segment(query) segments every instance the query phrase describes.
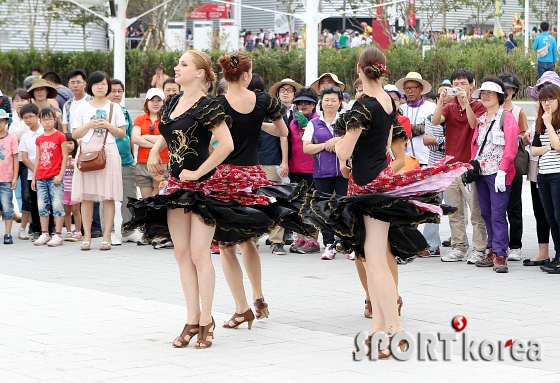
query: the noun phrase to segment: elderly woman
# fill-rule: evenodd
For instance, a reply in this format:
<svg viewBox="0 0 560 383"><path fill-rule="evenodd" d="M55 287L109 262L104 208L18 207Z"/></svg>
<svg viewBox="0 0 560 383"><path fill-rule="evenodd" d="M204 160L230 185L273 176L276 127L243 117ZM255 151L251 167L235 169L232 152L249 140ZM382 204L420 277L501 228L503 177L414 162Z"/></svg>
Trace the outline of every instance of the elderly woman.
<svg viewBox="0 0 560 383"><path fill-rule="evenodd" d="M506 214L512 182L515 176L514 160L517 152L517 137L519 133L519 127L515 118L510 112L504 110L503 106L506 96L502 79L491 76L484 79L480 89L473 93L472 98L480 98L487 111L477 121L471 145L471 158L479 161L482 176L476 182L481 213L487 227L489 252L485 257L474 264L479 267L492 267L496 273L507 273L508 226Z"/></svg>
<svg viewBox="0 0 560 383"><path fill-rule="evenodd" d="M322 115L311 120L302 136L303 146L303 152L314 156L314 172L313 177L315 189L324 192L343 196L346 195L348 184L348 179L344 178L340 169L334 148L336 143L341 139L340 134L336 134L334 126L342 106L343 96L339 87L333 86L325 86L321 93L321 103ZM331 260L335 258L336 254L334 233L331 231L323 230L322 232L325 249L322 255L322 260ZM348 257L350 260L350 253Z"/></svg>
<svg viewBox="0 0 560 383"><path fill-rule="evenodd" d="M104 227L103 240L100 246L100 250L111 250L111 233L115 212L115 201L122 201L123 197L121 159L116 142L115 137L122 138L126 136L126 121L122 109L107 99L111 91L110 79L105 72L95 71L88 77L86 91L93 99L80 105L76 111L72 126L72 138L81 140L79 153L85 153L99 151L104 146L106 157L106 164L104 169L87 172L80 171L79 167L75 167L71 200L82 200L82 211L84 235L81 250L90 250L93 209L94 202L103 202Z"/></svg>

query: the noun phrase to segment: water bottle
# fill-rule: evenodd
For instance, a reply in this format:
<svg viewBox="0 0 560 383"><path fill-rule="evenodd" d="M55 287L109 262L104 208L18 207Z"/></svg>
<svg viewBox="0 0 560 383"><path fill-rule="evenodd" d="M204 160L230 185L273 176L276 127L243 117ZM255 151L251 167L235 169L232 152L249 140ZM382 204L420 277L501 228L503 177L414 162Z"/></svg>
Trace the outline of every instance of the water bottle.
<svg viewBox="0 0 560 383"><path fill-rule="evenodd" d="M289 184L290 182L290 181L289 177L282 177L281 174L282 170L281 170L280 166L276 166L276 169L277 173L281 179L281 184Z"/></svg>

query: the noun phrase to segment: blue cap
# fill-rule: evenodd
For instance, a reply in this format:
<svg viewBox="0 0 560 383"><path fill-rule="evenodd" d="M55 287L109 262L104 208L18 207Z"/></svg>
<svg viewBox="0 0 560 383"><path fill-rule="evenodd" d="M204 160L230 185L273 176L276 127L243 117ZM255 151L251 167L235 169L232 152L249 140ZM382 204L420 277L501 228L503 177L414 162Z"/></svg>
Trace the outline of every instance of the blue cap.
<svg viewBox="0 0 560 383"><path fill-rule="evenodd" d="M347 93L343 93L343 97L346 98L350 98L350 95Z"/></svg>
<svg viewBox="0 0 560 383"><path fill-rule="evenodd" d="M8 124L11 124L13 120L12 119L9 115L4 109L0 109L0 119L6 119L8 120Z"/></svg>
<svg viewBox="0 0 560 383"><path fill-rule="evenodd" d="M452 84L450 80L449 79L445 79L438 85L441 86L452 86Z"/></svg>

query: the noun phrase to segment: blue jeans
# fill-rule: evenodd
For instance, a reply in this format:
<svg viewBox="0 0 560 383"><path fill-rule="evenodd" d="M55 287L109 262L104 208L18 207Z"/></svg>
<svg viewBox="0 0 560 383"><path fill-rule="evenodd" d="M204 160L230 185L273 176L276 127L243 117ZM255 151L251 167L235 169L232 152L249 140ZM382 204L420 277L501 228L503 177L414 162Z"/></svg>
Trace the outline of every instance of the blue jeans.
<svg viewBox="0 0 560 383"><path fill-rule="evenodd" d="M13 199L12 182L0 182L0 211L2 211L2 216L7 220L12 220L14 216L14 208L12 200Z"/></svg>
<svg viewBox="0 0 560 383"><path fill-rule="evenodd" d="M63 197L64 187L63 182L57 185L54 184L54 177L41 180L36 180L37 199L39 214L40 217L45 217L50 215L50 211L52 207L53 217L63 217L65 214L63 202Z"/></svg>
<svg viewBox="0 0 560 383"><path fill-rule="evenodd" d="M537 178L538 190L547 220L549 224L552 237L554 242L554 246L556 255L560 255L560 173L555 173L551 174L538 174Z"/></svg>
<svg viewBox="0 0 560 383"><path fill-rule="evenodd" d="M538 78L539 78L547 71L554 71L554 63L550 62L538 62L537 65L538 74Z"/></svg>
<svg viewBox="0 0 560 383"><path fill-rule="evenodd" d="M28 168L24 165L22 161L20 161L19 170L19 179L18 186L21 186L21 201L22 205L20 207L21 212L30 214L32 209L30 186L28 179Z"/></svg>

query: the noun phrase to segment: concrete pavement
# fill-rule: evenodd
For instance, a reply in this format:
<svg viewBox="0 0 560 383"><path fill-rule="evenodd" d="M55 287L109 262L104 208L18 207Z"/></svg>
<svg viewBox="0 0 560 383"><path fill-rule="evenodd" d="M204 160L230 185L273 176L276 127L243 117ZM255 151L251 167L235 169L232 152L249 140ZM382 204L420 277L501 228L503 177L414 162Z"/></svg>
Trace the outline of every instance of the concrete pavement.
<svg viewBox="0 0 560 383"><path fill-rule="evenodd" d="M80 252L78 243L66 243L59 248L36 247L29 242L16 240L13 246L0 246L0 382L37 382L264 382L412 381L422 382L560 382L560 336L555 328L560 314L556 291L560 276L545 274L536 267L523 267L521 262L510 262L509 274L496 274L489 268L478 268L465 262L443 263L437 258L420 259L400 268L399 290L404 302L402 320L404 329L414 334L421 331L449 332L451 319L456 315L464 315L468 320L466 332L475 340L539 339L543 346L543 360L539 362L515 362L507 354L504 361L462 361L457 345L452 361L353 361L354 335L369 328L371 322L362 316L364 295L353 264L340 254L333 261L322 261L319 254L274 256L260 240L265 298L270 306L271 317L254 323L251 331L244 325L234 330L219 327L234 313L234 304L224 278L218 255L212 255L217 276L213 314L217 324L213 347L199 351L191 345L184 349L174 349L170 343L182 330L187 315L172 251L124 244L105 253L98 250L100 239L95 239L90 252ZM529 188L526 183L523 194L525 225L523 255L528 258L538 252ZM443 240L450 235L445 218L440 233ZM250 287L246 279L246 288L251 302Z"/></svg>

